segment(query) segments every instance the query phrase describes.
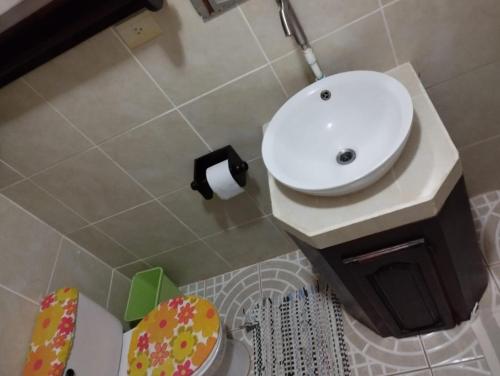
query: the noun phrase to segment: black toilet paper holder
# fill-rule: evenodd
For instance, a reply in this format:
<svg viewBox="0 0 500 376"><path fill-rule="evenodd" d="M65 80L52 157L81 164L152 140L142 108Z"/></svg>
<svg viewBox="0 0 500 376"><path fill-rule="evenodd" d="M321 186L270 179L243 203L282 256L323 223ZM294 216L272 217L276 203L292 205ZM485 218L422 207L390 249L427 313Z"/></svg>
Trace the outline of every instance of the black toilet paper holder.
<svg viewBox="0 0 500 376"><path fill-rule="evenodd" d="M230 172L235 181L243 188L246 184L246 172L248 169L248 163L242 160L240 156L236 152L231 145L229 145L197 158L194 162L194 179L191 184L191 188L199 192L207 200L212 199L214 193L207 180L206 174L206 170L210 167L219 163L227 159L228 161Z"/></svg>

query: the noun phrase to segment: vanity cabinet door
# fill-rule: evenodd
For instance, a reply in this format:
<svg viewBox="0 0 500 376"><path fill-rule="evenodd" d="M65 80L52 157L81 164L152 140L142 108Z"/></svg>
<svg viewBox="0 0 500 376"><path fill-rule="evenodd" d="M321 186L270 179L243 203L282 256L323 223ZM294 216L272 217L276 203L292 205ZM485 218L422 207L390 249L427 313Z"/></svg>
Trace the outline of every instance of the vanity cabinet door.
<svg viewBox="0 0 500 376"><path fill-rule="evenodd" d="M347 258L342 259L343 266L352 276L371 304L392 330L394 334L412 333L445 327L454 324L451 312L430 255L431 250L423 238L413 241Z"/></svg>

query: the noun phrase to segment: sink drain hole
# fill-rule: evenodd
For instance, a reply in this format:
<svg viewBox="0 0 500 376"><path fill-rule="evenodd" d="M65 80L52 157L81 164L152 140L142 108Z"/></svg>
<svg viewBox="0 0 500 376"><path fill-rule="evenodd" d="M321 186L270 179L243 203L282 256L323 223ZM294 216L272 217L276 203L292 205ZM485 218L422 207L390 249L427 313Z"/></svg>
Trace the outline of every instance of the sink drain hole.
<svg viewBox="0 0 500 376"><path fill-rule="evenodd" d="M330 99L331 97L331 92L328 90L323 90L322 92L321 90L320 96L322 100L326 101Z"/></svg>
<svg viewBox="0 0 500 376"><path fill-rule="evenodd" d="M352 163L356 158L356 152L352 149L347 148L349 149L344 149L340 151L337 155L336 159L337 163L341 164L342 165L346 165Z"/></svg>

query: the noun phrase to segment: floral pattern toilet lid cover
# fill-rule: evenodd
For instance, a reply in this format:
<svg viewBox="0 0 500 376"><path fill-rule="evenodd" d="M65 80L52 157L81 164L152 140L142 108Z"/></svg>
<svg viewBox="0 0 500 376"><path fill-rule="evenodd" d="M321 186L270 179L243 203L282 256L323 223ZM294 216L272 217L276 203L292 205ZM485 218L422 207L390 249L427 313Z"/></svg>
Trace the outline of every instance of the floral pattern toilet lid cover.
<svg viewBox="0 0 500 376"><path fill-rule="evenodd" d="M160 304L143 319L133 331L128 356L128 375L133 376L190 376L203 365L215 348L220 332L220 319L216 309L208 300L195 296L179 296Z"/></svg>
<svg viewBox="0 0 500 376"><path fill-rule="evenodd" d="M38 315L36 319L28 354L23 373L23 376L62 376L71 352L74 337L78 298L78 291L74 288L61 288L43 298Z"/></svg>

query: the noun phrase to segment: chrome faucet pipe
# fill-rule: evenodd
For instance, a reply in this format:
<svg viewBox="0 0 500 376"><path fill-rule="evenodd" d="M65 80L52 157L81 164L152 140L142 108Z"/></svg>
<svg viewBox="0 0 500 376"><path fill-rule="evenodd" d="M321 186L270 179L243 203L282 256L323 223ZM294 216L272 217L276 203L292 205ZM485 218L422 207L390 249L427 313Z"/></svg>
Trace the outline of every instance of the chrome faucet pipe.
<svg viewBox="0 0 500 376"><path fill-rule="evenodd" d="M288 0L276 0L278 4L279 8L280 19L286 36L293 37L299 46L304 50L310 47L308 40L292 6Z"/></svg>
<svg viewBox="0 0 500 376"><path fill-rule="evenodd" d="M315 77L317 81L325 77L317 62L316 57L309 43L306 35L289 0L276 0L279 10L279 15L284 32L287 37L293 37L302 50L305 58Z"/></svg>

